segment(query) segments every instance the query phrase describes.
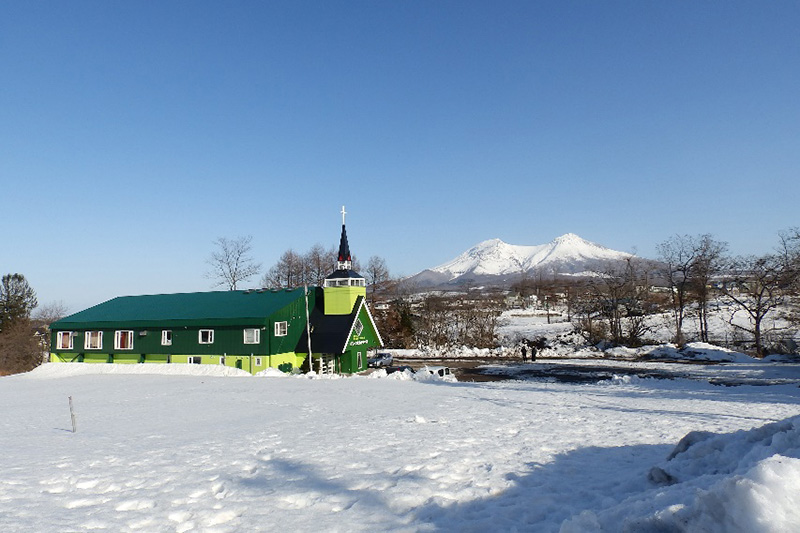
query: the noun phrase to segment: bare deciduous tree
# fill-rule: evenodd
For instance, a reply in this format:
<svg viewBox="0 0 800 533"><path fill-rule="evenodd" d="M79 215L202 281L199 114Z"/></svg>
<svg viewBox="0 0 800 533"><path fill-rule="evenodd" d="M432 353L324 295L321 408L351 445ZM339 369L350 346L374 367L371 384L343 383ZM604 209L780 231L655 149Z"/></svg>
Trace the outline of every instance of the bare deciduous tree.
<svg viewBox="0 0 800 533"><path fill-rule="evenodd" d="M56 301L40 306L34 315L34 318L39 321L48 326L54 322L66 316L69 312L67 305L62 301Z"/></svg>
<svg viewBox="0 0 800 533"><path fill-rule="evenodd" d="M591 330L583 334L588 337L595 338L601 333L607 335L607 339L616 344L633 345L640 345L644 335L650 330L645 316L652 311L650 276L648 263L632 256L623 262L610 264L587 283L588 297L583 299L584 305L578 325L589 325ZM591 317L603 317L606 321L608 326L598 326Z"/></svg>
<svg viewBox="0 0 800 533"><path fill-rule="evenodd" d="M331 271L336 260L336 251L332 248L326 249L320 244L315 244L304 257L306 269L306 280L309 285L322 286L325 278Z"/></svg>
<svg viewBox="0 0 800 533"><path fill-rule="evenodd" d="M49 326L54 322L68 315L68 309L66 305L63 301L58 301L46 304L38 308L34 316L34 321L43 331L43 335L42 339L45 352L49 353L50 349L50 337Z"/></svg>
<svg viewBox="0 0 800 533"><path fill-rule="evenodd" d="M676 235L657 246L660 258L665 264L664 274L671 290L671 306L676 330L675 343L681 346L685 341L683 324L687 308L690 303L696 302L697 306L701 340L708 342L708 303L711 278L719 272L727 245L715 240L708 234L695 237L687 235Z"/></svg>
<svg viewBox="0 0 800 533"><path fill-rule="evenodd" d="M727 243L714 240L708 233L700 236L697 246L696 254L691 271L692 291L697 302L699 329L701 341L709 343L709 329L708 320L709 316L708 305L711 298L711 287L712 279L720 273L726 259Z"/></svg>
<svg viewBox="0 0 800 533"><path fill-rule="evenodd" d="M239 283L247 280L258 274L261 269L261 264L254 261L250 254L252 247L252 235L231 239L222 236L213 242L217 248L207 261L211 269L206 273L206 277L215 281L214 286L227 286L228 290L236 290Z"/></svg>
<svg viewBox="0 0 800 533"><path fill-rule="evenodd" d="M281 255L279 261L268 270L263 277L261 282L262 286L277 288L292 288L302 286L306 281L306 270L302 256L290 249Z"/></svg>
<svg viewBox="0 0 800 533"><path fill-rule="evenodd" d="M374 305L374 297L376 292L380 291L389 280L389 271L384 259L378 256L372 256L369 260L364 274L367 285L370 289L370 303Z"/></svg>
<svg viewBox="0 0 800 533"><path fill-rule="evenodd" d="M734 328L752 335L756 354L759 358L765 356L764 334L773 328L765 329L765 318L782 305L787 295L787 280L781 259L778 255L768 254L761 256L746 256L733 259L728 268L722 287L724 295L739 308L731 314L729 322ZM739 310L744 311L747 321L746 325L736 320L736 315Z"/></svg>
<svg viewBox="0 0 800 533"><path fill-rule="evenodd" d="M664 273L670 289L672 310L676 331L674 341L680 346L684 345L683 324L686 309L688 302L692 268L696 255L696 240L688 235L674 235L667 240L657 245L659 256L664 265Z"/></svg>

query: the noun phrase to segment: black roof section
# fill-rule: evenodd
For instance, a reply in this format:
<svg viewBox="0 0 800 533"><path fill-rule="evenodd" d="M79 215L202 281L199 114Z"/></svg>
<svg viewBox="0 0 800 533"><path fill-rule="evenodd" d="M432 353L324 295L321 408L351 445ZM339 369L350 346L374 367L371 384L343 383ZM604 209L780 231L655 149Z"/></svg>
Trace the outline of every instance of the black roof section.
<svg viewBox="0 0 800 533"><path fill-rule="evenodd" d="M345 270L336 270L327 276L326 275L326 279L335 279L354 278L363 279L363 276L352 270L347 269Z"/></svg>
<svg viewBox="0 0 800 533"><path fill-rule="evenodd" d="M342 227L338 257L338 262L352 261L348 242L346 232L345 225L343 222Z"/></svg>
<svg viewBox="0 0 800 533"><path fill-rule="evenodd" d="M313 353L324 353L337 354L341 353L347 342L353 325L362 306L363 296L358 296L352 312L347 315L324 315L324 305L320 303L315 305L310 317L312 347ZM308 352L308 346L307 333L304 331L300 338L296 347L297 352Z"/></svg>

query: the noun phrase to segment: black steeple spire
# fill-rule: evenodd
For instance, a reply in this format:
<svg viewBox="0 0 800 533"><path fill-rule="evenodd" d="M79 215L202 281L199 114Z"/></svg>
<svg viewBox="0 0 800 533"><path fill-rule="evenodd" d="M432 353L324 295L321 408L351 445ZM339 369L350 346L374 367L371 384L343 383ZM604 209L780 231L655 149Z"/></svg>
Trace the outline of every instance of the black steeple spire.
<svg viewBox="0 0 800 533"><path fill-rule="evenodd" d="M342 229L337 260L337 270L350 270L352 266L352 259L347 238L345 224L345 217L346 213L344 205L342 207Z"/></svg>

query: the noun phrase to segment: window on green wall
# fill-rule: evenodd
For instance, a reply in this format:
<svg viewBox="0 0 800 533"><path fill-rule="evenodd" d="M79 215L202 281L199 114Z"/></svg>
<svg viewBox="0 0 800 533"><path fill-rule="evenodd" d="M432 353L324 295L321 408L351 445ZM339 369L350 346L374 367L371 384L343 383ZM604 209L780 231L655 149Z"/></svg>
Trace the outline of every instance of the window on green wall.
<svg viewBox="0 0 800 533"><path fill-rule="evenodd" d="M57 349L64 350L69 350L73 349L73 332L69 331L64 331L60 332L57 332L57 338L56 345Z"/></svg>
<svg viewBox="0 0 800 533"><path fill-rule="evenodd" d="M115 349L120 350L133 350L133 331L128 330L126 331L119 331L119 330L115 332Z"/></svg>
<svg viewBox="0 0 800 533"><path fill-rule="evenodd" d="M85 339L84 348L88 350L91 349L102 349L102 343L103 331L86 331L85 334Z"/></svg>
<svg viewBox="0 0 800 533"><path fill-rule="evenodd" d="M260 357L256 357L254 366L260 367L261 365L262 367L262 358Z"/></svg>
<svg viewBox="0 0 800 533"><path fill-rule="evenodd" d="M244 338L244 344L259 344L260 340L260 330L257 328L247 328L243 330Z"/></svg>
<svg viewBox="0 0 800 533"><path fill-rule="evenodd" d="M214 340L214 329L199 329L198 342L201 344L213 344Z"/></svg>
<svg viewBox="0 0 800 533"><path fill-rule="evenodd" d="M162 330L161 341L161 345L166 346L171 346L172 344L172 331L170 330Z"/></svg>
<svg viewBox="0 0 800 533"><path fill-rule="evenodd" d="M274 327L274 336L286 336L288 332L288 321L282 321L280 322L275 322Z"/></svg>

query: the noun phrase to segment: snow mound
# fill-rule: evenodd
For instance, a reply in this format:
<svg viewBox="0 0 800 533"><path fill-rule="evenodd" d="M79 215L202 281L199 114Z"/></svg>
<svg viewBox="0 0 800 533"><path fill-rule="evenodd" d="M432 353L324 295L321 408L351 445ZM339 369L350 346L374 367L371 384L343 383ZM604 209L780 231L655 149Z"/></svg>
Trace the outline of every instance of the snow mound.
<svg viewBox="0 0 800 533"><path fill-rule="evenodd" d="M77 363L44 363L30 372L20 375L28 378L43 379L54 379L74 376L91 375L167 375L172 376L181 375L219 377L248 377L252 375L243 370L221 365L195 364L158 364L154 363L134 364L99 364Z"/></svg>
<svg viewBox="0 0 800 533"><path fill-rule="evenodd" d="M736 362L740 363L753 362L754 358L738 352L703 342L687 343L680 353L691 359L725 362Z"/></svg>
<svg viewBox="0 0 800 533"><path fill-rule="evenodd" d="M648 477L655 488L629 498L613 508L597 513L586 511L562 524L561 533L596 531L647 531L762 532L795 531L800 523L800 415L750 430L726 434L691 432L684 437L665 461L651 470Z"/></svg>
<svg viewBox="0 0 800 533"><path fill-rule="evenodd" d="M290 375L276 368L268 368L255 374L256 377L286 377Z"/></svg>

